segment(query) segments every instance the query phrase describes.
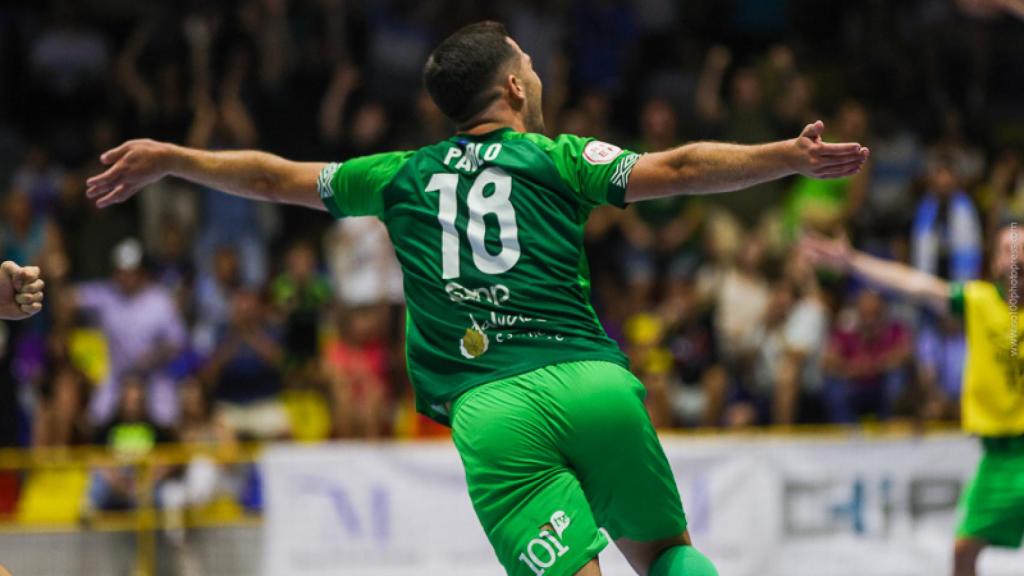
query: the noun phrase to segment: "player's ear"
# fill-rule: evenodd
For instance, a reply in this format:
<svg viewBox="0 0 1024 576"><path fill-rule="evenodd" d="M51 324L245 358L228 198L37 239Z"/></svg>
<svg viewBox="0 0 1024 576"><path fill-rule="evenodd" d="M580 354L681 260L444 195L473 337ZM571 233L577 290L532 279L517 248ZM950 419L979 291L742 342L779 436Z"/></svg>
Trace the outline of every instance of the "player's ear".
<svg viewBox="0 0 1024 576"><path fill-rule="evenodd" d="M524 82L515 74L508 74L506 81L506 87L513 102L520 104L526 100L526 87Z"/></svg>

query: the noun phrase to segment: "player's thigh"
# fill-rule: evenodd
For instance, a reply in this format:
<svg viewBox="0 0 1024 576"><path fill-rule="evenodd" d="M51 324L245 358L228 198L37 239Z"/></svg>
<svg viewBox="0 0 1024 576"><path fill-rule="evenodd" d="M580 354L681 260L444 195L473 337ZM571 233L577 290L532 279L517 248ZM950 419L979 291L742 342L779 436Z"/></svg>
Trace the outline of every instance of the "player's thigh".
<svg viewBox="0 0 1024 576"><path fill-rule="evenodd" d="M522 389L505 389L499 384L488 384L469 393L459 400L454 411L453 438L463 461L471 500L481 524L507 574L518 576L571 576L582 570L593 570L588 565L608 543L598 528L582 488L555 444L547 419L536 411Z"/></svg>
<svg viewBox="0 0 1024 576"><path fill-rule="evenodd" d="M651 541L679 536L686 530L686 521L675 479L657 435L643 404L644 386L628 371L614 364L594 362L581 367L575 375L577 391L564 402L565 420L571 423L571 430L563 442L569 459L579 478L599 525L607 529L614 539L627 538L637 541Z"/></svg>
<svg viewBox="0 0 1024 576"><path fill-rule="evenodd" d="M1009 452L986 451L979 463L975 475L962 494L959 509L960 520L956 536L962 539L975 539L999 547L1019 547L1024 537L1024 451Z"/></svg>

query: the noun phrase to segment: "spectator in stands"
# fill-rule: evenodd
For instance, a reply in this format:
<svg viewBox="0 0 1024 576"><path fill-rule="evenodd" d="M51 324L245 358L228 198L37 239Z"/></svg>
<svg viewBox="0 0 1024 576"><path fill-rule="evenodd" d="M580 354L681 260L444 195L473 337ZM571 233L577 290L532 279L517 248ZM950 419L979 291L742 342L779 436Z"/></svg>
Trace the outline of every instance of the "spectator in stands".
<svg viewBox="0 0 1024 576"><path fill-rule="evenodd" d="M290 426L287 414L279 398L282 388L282 368L285 357L280 331L270 323L265 305L258 293L242 287L232 295L230 301L230 323L219 331L216 348L201 373L202 380L213 390L213 396L228 425L242 438L271 440L289 436Z"/></svg>
<svg viewBox="0 0 1024 576"><path fill-rule="evenodd" d="M195 566L198 560L187 539L185 516L187 508L196 508L210 503L224 490L227 482L226 469L205 455L195 455L183 467L175 469L158 487L157 499L163 512L162 519L164 529L175 550L180 565ZM180 385L181 394L182 416L176 434L178 441L193 446L201 445L216 446L224 453L229 453L237 446L234 432L222 414L210 403L205 390L197 379L188 379ZM196 573L182 570L185 575Z"/></svg>
<svg viewBox="0 0 1024 576"><path fill-rule="evenodd" d="M23 265L41 265L47 254L60 247L60 237L59 232L45 212L34 215L29 194L26 190L13 188L3 197L3 224L0 228L0 259L11 260Z"/></svg>
<svg viewBox="0 0 1024 576"><path fill-rule="evenodd" d="M653 304L654 290L663 275L676 276L692 273L698 264L697 242L703 217L703 206L698 199L684 196L674 196L632 205L623 213L620 225L626 245L624 254L629 293L635 300L633 304L635 310L644 310ZM652 99L645 104L641 112L641 141L637 147L640 152L662 150L678 144L677 115L671 104L661 99Z"/></svg>
<svg viewBox="0 0 1024 576"><path fill-rule="evenodd" d="M854 308L840 314L829 340L824 362L826 380L824 394L833 422L852 423L869 415L884 420L891 416L895 397L904 390L906 366L912 350L910 333L902 323L887 317L885 300L876 292L864 289L857 297Z"/></svg>
<svg viewBox="0 0 1024 576"><path fill-rule="evenodd" d="M664 346L665 326L660 316L647 312L640 312L629 317L624 324L624 335L626 340L625 351L630 360L631 367L637 377L643 384L647 392L645 403L652 422L656 428L668 428L674 426L673 402L677 387L672 355Z"/></svg>
<svg viewBox="0 0 1024 576"><path fill-rule="evenodd" d="M773 284L767 308L746 343L746 355L749 359L749 368L743 372L726 417L726 425L740 427L758 423L762 424L791 425L800 421L800 406L811 404L821 387L820 358L827 327L827 313L811 271L799 257L793 256L787 262L784 276Z"/></svg>
<svg viewBox="0 0 1024 576"><path fill-rule="evenodd" d="M736 260L722 265L715 278L706 277L704 290L714 301L714 315L716 344L727 367L732 371L738 370L741 364L741 356L746 352L746 343L751 341L759 318L763 318L769 302L770 290L764 273L765 261L765 243L757 233L750 233L741 242Z"/></svg>
<svg viewBox="0 0 1024 576"><path fill-rule="evenodd" d="M972 199L962 187L954 168L956 161L952 155L932 154L927 168L926 193L917 206L910 235L911 260L915 268L950 281L964 282L978 278L981 272L983 256L983 225ZM953 416L959 393L959 378L948 371L962 369L966 351L961 320L951 315L938 316L927 310L921 310L916 339L916 369L921 390L929 400L928 408L935 415Z"/></svg>
<svg viewBox="0 0 1024 576"><path fill-rule="evenodd" d="M938 157L930 160L927 171L927 192L916 208L911 235L911 248L912 262L915 268L950 281L963 282L978 278L981 271L983 246L982 241L983 228L976 208L972 199L962 187L948 157Z"/></svg>
<svg viewBox="0 0 1024 576"><path fill-rule="evenodd" d="M319 319L320 310L327 306L331 296L330 287L326 280L320 275L316 252L310 244L304 241L300 241L293 244L285 255L283 272L273 280L270 286L271 300L276 312L283 318L285 331L285 345L293 363L302 363L317 356L318 351Z"/></svg>
<svg viewBox="0 0 1024 576"><path fill-rule="evenodd" d="M871 143L872 156L866 197L862 209L853 216L858 238L869 252L883 254L902 260L906 260L907 242L905 232L909 226L913 209L913 199L912 188L924 171L924 149L919 138L900 115L888 108L882 108L872 118L873 136Z"/></svg>
<svg viewBox="0 0 1024 576"><path fill-rule="evenodd" d="M390 424L391 415L387 406L393 395L389 385L390 370L389 359L389 348L385 339L387 334L387 309L379 305L367 305L344 310L341 314L339 338L326 349L323 368L331 395L335 436L342 438L354 437L379 438L385 434Z"/></svg>
<svg viewBox="0 0 1024 576"><path fill-rule="evenodd" d="M90 443L92 439L92 430L88 421L88 407L91 384L85 375L69 363L64 363L53 367L43 381L38 393L38 400L32 420L32 446L37 447L65 447Z"/></svg>
<svg viewBox="0 0 1024 576"><path fill-rule="evenodd" d="M728 375L717 354L711 311L701 305L694 276L679 276L666 281L665 297L659 312L667 324L665 344L674 362L675 380L670 392L673 420L676 425L699 425L706 427L718 426L721 420L728 383Z"/></svg>
<svg viewBox="0 0 1024 576"><path fill-rule="evenodd" d="M1024 222L1024 163L1022 159L1022 150L1006 149L1000 152L992 164L986 184L983 188L981 207L982 213L987 215L986 226L986 237L993 237L998 231L1002 223L1009 218Z"/></svg>
<svg viewBox="0 0 1024 576"><path fill-rule="evenodd" d="M143 375L138 373L128 373L122 376L116 412L112 420L97 429L94 439L95 444L107 447L113 454L124 458L141 457L151 452L160 444L175 440L173 433L168 429L159 425L147 416L146 387ZM137 504L139 491L138 480L131 466L121 467L100 467L94 470L89 491L89 503L92 510L121 510L133 508ZM155 481L162 479L170 470L166 467L158 467L155 474Z"/></svg>
<svg viewBox="0 0 1024 576"><path fill-rule="evenodd" d="M236 249L228 244L217 248L213 256L211 269L207 272L200 270L196 279L195 302L196 321L193 331L193 340L200 352L211 353L216 343L216 336L228 325L230 316L230 296L239 289L242 283L238 257Z"/></svg>
<svg viewBox="0 0 1024 576"><path fill-rule="evenodd" d="M73 286L73 296L78 307L92 317L105 335L110 361L109 373L96 391L91 406L94 423L105 423L112 417L121 393L121 383L127 374L136 374L146 386L149 413L155 421L165 426L172 424L179 414L175 382L167 373L167 367L179 354L186 342L186 326L169 290L150 282L143 268L143 253L140 241L129 237L117 245L112 254L113 276L108 280L82 283Z"/></svg>

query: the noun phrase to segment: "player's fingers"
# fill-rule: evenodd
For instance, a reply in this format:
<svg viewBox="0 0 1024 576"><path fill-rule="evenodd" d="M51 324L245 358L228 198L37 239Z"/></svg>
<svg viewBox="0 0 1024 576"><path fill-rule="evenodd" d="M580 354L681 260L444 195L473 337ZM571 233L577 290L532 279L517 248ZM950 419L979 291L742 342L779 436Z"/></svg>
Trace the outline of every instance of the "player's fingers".
<svg viewBox="0 0 1024 576"><path fill-rule="evenodd" d="M39 302L42 302L44 296L42 292L36 292L34 293L20 293L16 294L14 298L17 303L21 305L26 305Z"/></svg>
<svg viewBox="0 0 1024 576"><path fill-rule="evenodd" d="M813 171L817 174L824 172L828 172L846 168L852 166L862 166L866 160L858 155L853 156L841 156L821 158L818 164Z"/></svg>
<svg viewBox="0 0 1024 576"><path fill-rule="evenodd" d="M19 307L25 314L32 315L38 312L42 309L42 302L30 303L32 304L19 305Z"/></svg>
<svg viewBox="0 0 1024 576"><path fill-rule="evenodd" d="M843 156L855 156L860 155L863 148L859 143L823 143L812 152L818 155L824 157Z"/></svg>
<svg viewBox="0 0 1024 576"><path fill-rule="evenodd" d="M125 193L127 189L126 185L120 184L115 187L106 195L100 198L96 203L97 207L103 208L122 202L127 196Z"/></svg>
<svg viewBox="0 0 1024 576"><path fill-rule="evenodd" d="M814 140L820 137L824 130L824 123L820 120L818 120L813 123L807 125L801 133L801 137L805 137Z"/></svg>
<svg viewBox="0 0 1024 576"><path fill-rule="evenodd" d="M97 186L101 186L114 184L124 171L123 167L119 164L116 164L100 174L93 176L86 180L86 185L90 187Z"/></svg>
<svg viewBox="0 0 1024 576"><path fill-rule="evenodd" d="M829 178L839 178L854 175L862 169L863 163L857 162L853 163L849 163L833 169L823 171L817 174L817 177L826 179Z"/></svg>
<svg viewBox="0 0 1024 576"><path fill-rule="evenodd" d="M23 285L19 293L38 293L43 291L45 284L42 279L37 279L35 280Z"/></svg>
<svg viewBox="0 0 1024 576"><path fill-rule="evenodd" d="M35 266L25 266L20 269L15 276L16 280L21 283L22 287L39 279L41 274L39 267Z"/></svg>
<svg viewBox="0 0 1024 576"><path fill-rule="evenodd" d="M101 163L109 165L115 162L127 152L131 141L126 141L120 145L101 154L100 159Z"/></svg>
<svg viewBox="0 0 1024 576"><path fill-rule="evenodd" d="M17 274L21 267L12 261L7 260L3 262L0 266L0 270L9 277L13 278Z"/></svg>

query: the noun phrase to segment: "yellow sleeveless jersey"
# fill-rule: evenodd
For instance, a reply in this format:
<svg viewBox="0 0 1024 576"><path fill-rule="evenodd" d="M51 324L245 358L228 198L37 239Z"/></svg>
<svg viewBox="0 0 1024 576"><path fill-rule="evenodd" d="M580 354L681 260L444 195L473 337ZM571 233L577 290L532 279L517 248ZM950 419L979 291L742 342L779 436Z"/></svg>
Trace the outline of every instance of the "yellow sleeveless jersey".
<svg viewBox="0 0 1024 576"><path fill-rule="evenodd" d="M1008 436L1024 434L1024 365L1021 334L1023 317L1012 322L1010 309L994 283L981 281L973 281L954 286L953 303L956 309L961 302L965 321L967 349L963 378L962 403L962 425L966 432L982 436Z"/></svg>

